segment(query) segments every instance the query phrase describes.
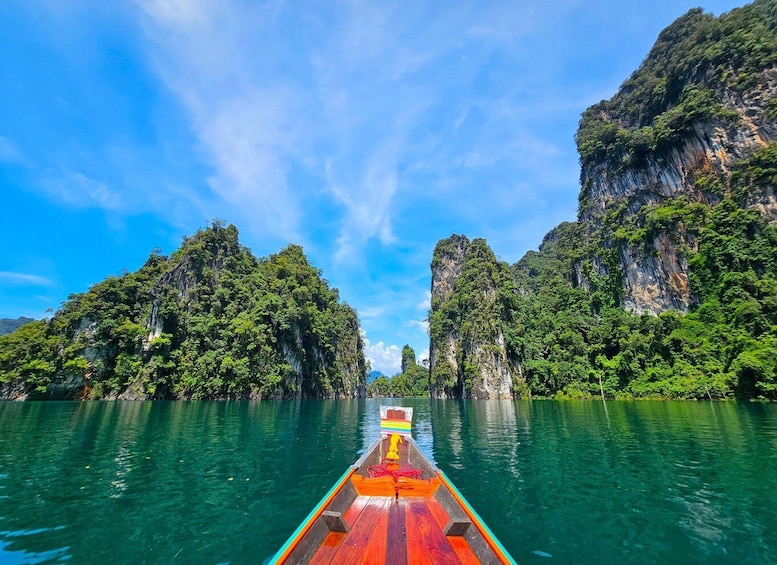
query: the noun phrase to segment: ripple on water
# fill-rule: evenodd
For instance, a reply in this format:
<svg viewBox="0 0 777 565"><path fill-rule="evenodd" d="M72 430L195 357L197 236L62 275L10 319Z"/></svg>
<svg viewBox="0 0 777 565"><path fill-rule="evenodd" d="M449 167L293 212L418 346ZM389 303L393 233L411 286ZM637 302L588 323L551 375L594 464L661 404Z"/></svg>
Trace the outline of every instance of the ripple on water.
<svg viewBox="0 0 777 565"><path fill-rule="evenodd" d="M159 403L70 403L0 405L0 531L0 562L70 561L79 563L190 562L254 562L273 553L351 462L372 442L379 428L378 401ZM777 562L777 406L753 406L736 404L607 402L606 411L600 402L523 402L395 401L412 403L416 409L415 437L420 445L452 479L513 555L526 562L677 563ZM118 558L105 540L121 540L124 551ZM535 550L550 554L552 559L530 553Z"/></svg>

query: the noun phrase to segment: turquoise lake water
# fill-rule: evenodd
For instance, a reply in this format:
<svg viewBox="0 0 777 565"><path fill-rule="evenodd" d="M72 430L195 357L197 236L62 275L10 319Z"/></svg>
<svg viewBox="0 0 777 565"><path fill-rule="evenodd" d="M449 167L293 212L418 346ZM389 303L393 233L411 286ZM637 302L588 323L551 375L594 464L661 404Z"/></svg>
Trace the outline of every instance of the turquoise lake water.
<svg viewBox="0 0 777 565"><path fill-rule="evenodd" d="M740 403L503 401L355 400L349 401L0 403L0 563L261 563L272 555L347 467L378 435L380 402L415 406L414 434L422 449L446 472L519 563L777 563L777 405Z"/></svg>

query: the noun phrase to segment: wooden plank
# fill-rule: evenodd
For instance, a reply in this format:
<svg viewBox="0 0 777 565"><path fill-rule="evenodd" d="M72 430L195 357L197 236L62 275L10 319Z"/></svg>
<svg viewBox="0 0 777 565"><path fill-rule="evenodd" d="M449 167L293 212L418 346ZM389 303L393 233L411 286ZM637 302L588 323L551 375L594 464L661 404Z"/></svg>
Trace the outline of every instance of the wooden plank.
<svg viewBox="0 0 777 565"><path fill-rule="evenodd" d="M355 488L357 493L361 496L381 496L394 497L397 489L400 497L421 497L434 496L441 484L440 480L435 477L426 480L401 477L397 482L390 476L371 478L355 475L352 479L352 483Z"/></svg>
<svg viewBox="0 0 777 565"><path fill-rule="evenodd" d="M404 499L407 505L405 509L405 521L407 541L407 555L408 561L414 565L432 565L433 563L428 549L425 543L417 521L415 520L410 511L409 505L417 500L415 499ZM423 504L422 499L419 503Z"/></svg>
<svg viewBox="0 0 777 565"><path fill-rule="evenodd" d="M463 537L465 538L482 563L487 564L511 563L515 562L466 500L441 470L438 474L445 487L439 489L438 493L446 491L453 497L472 522L475 527L468 528Z"/></svg>
<svg viewBox="0 0 777 565"><path fill-rule="evenodd" d="M353 527L354 524L364 508L367 504L370 498L367 496L358 496L353 502L350 507L344 512L343 517L350 528Z"/></svg>
<svg viewBox="0 0 777 565"><path fill-rule="evenodd" d="M361 561L361 565L386 565L386 553L387 535L389 515L389 505L394 505L397 503L389 499L385 499L379 515L373 527L373 531L365 548L365 553Z"/></svg>
<svg viewBox="0 0 777 565"><path fill-rule="evenodd" d="M439 488L441 483L439 479L435 477L427 480L419 479L400 478L397 484L400 497L433 497Z"/></svg>
<svg viewBox="0 0 777 565"><path fill-rule="evenodd" d="M443 529L443 533L448 537L462 537L469 531L469 527L472 526L472 522L468 518L464 519L453 518L449 522Z"/></svg>
<svg viewBox="0 0 777 565"><path fill-rule="evenodd" d="M445 526L450 522L450 517L439 501L434 498L425 499L425 503L441 528L445 528Z"/></svg>
<svg viewBox="0 0 777 565"><path fill-rule="evenodd" d="M390 565L408 565L407 533L405 521L406 513L406 499L399 499L401 500L389 502L388 515L388 523L386 547L386 563Z"/></svg>
<svg viewBox="0 0 777 565"><path fill-rule="evenodd" d="M346 471L318 504L314 508L272 559L271 564L290 562L303 562L309 560L328 534L328 530L319 519L320 514L341 491L343 487L355 473L353 466Z"/></svg>
<svg viewBox="0 0 777 565"><path fill-rule="evenodd" d="M372 497L357 519L346 538L341 545L335 557L334 562L339 563L359 563L364 556L364 552L367 545L373 532L374 527L384 509L385 504L390 499L378 497Z"/></svg>
<svg viewBox="0 0 777 565"><path fill-rule="evenodd" d="M413 518L416 522L419 530L423 538L424 543L428 549L430 557L435 564L444 565L459 565L460 561L457 556L455 551L448 540L423 499L413 499L409 501L408 507Z"/></svg>
<svg viewBox="0 0 777 565"><path fill-rule="evenodd" d="M350 507L357 496L356 491L351 481L348 481L334 498L326 508L326 510L343 513Z"/></svg>
<svg viewBox="0 0 777 565"><path fill-rule="evenodd" d="M367 478L356 475L353 479L353 483L359 496L379 496L394 497L395 493L394 482L393 478L389 476L373 478Z"/></svg>
<svg viewBox="0 0 777 565"><path fill-rule="evenodd" d="M310 560L310 565L327 565L331 563L338 550L340 545L345 538L347 534L339 532L330 532L318 550Z"/></svg>
<svg viewBox="0 0 777 565"><path fill-rule="evenodd" d="M448 540L454 549L459 559L463 565L480 565L481 561L472 550L466 540L463 537L457 536L455 537L449 537Z"/></svg>
<svg viewBox="0 0 777 565"><path fill-rule="evenodd" d="M290 552L287 558L280 563L307 563L317 551L330 532L320 515L305 534L294 547Z"/></svg>

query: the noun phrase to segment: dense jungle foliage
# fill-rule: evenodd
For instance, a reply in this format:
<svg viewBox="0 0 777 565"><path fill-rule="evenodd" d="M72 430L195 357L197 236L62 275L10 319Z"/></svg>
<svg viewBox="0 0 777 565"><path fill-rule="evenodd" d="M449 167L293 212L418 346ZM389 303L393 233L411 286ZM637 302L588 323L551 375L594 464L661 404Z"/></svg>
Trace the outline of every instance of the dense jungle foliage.
<svg viewBox="0 0 777 565"><path fill-rule="evenodd" d="M373 382L367 386L367 395L371 397L427 397L429 393L429 369L417 363L414 349L408 345L404 345L402 352L401 372L391 377L381 375Z"/></svg>
<svg viewBox="0 0 777 565"><path fill-rule="evenodd" d="M310 266L301 248L293 245L267 258L256 259L247 248L239 244L237 228L217 222L184 241L182 247L169 258L154 252L139 271L105 279L82 294L71 295L51 320L31 322L0 338L0 387L43 397L74 394L89 398L115 397L122 393L155 398L208 398L286 396L296 395L329 397L354 394L364 383L366 369L356 314L348 305L340 302L337 290L330 288L318 269Z"/></svg>
<svg viewBox="0 0 777 565"><path fill-rule="evenodd" d="M495 347L501 333L514 331L514 313L518 299L518 290L508 265L498 260L484 239L477 238L466 244L460 275L456 281L453 295L447 300L441 300L439 296L432 296L429 332L431 343L439 344L439 351L446 351L444 344L450 335L454 335L454 350L450 352L455 358L457 367L453 367L445 354L435 356L430 378L433 389L454 397L465 396L464 391L471 389L482 370L480 363L481 352L473 349L478 344L487 344L488 348ZM438 267L443 256L453 257L460 242L456 235L448 239L439 241L435 249L431 267Z"/></svg>
<svg viewBox="0 0 777 565"><path fill-rule="evenodd" d="M482 240L474 240L451 299L433 307L430 323L430 338L440 344L448 335L465 336L473 329L465 327L480 312L485 318L479 326L487 337L497 332L504 334L508 355L520 365L526 383L516 387L515 394L577 398L604 395L608 397L736 398L777 399L777 226L756 210L743 207L749 196L777 183L777 145L771 145L737 165L724 191L727 195L716 206L697 206L681 196L642 211L651 220L641 229L664 230L679 226L698 240L698 252L688 250L691 284L698 301L687 314L671 310L658 315L636 315L621 308L621 286L612 283L617 277L593 277L590 290L575 285L574 269L590 250L586 227L579 223L563 223L546 236L539 250L528 253L512 267L496 259ZM458 376L432 372L432 379L439 384L452 386Z"/></svg>
<svg viewBox="0 0 777 565"><path fill-rule="evenodd" d="M693 132L695 122L715 120L725 123L738 121L738 114L721 105L719 93L725 90L737 93L756 87L763 78L763 71L777 64L777 0L757 0L750 5L734 10L717 18L697 8L690 11L663 31L644 62L621 87L618 96L590 107L583 113L576 139L584 170L600 164L615 170L642 165L648 155L659 155L677 146Z"/></svg>
<svg viewBox="0 0 777 565"><path fill-rule="evenodd" d="M503 334L508 357L521 367L513 394L567 397L777 398L777 224L759 209L759 203L772 199L777 181L777 144L771 143L752 153L756 143L745 147L745 160L724 155L727 167L716 169L707 162L688 172L686 190L665 198L653 187L633 186L635 193L609 194L607 202L596 202L603 212L594 219L560 224L546 236L539 250L528 253L512 267L497 260L481 239L469 246L452 298L431 306L430 335L433 345L456 342L457 352L478 342L494 344L493 335ZM771 97L777 62L777 0L760 0L717 18L694 8L663 31L644 62L612 99L598 103L584 112L576 138L582 165L581 217L592 203L587 184L594 178L628 176L651 161L660 167L663 156L700 131L699 125L711 123L735 135L741 120L754 120L772 130L777 116L777 99ZM653 242L660 237L672 242L687 262L692 300L688 314L670 309L658 315L636 315L624 310L623 248L635 258L660 253ZM454 375L443 359L432 368L431 382L443 387L468 386L467 364ZM431 263L434 269L447 249L456 239L442 240Z"/></svg>

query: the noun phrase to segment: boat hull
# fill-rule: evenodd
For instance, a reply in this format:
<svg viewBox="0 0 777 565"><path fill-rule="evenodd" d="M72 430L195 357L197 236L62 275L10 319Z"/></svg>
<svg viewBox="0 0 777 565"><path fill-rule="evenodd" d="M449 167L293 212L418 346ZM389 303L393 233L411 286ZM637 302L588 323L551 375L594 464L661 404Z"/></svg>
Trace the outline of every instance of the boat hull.
<svg viewBox="0 0 777 565"><path fill-rule="evenodd" d="M386 457L391 449L390 437L378 441L353 465L346 471L292 535L272 560L270 564L303 563L490 563L516 563L445 474L425 458L412 438L404 437L399 446L399 461L389 461Z"/></svg>

